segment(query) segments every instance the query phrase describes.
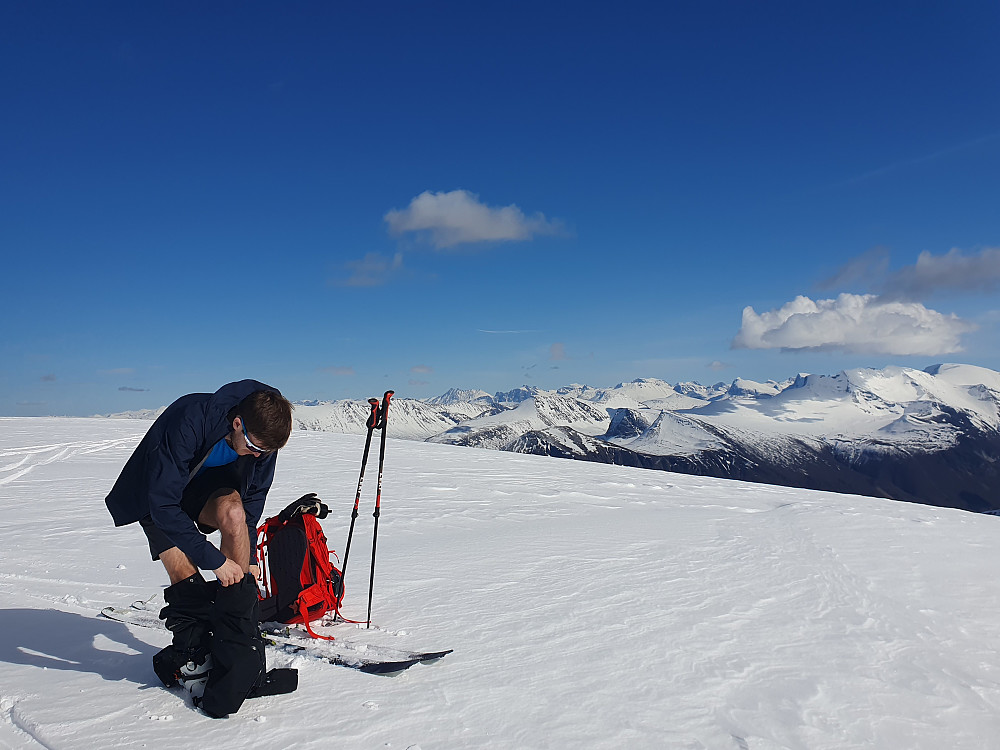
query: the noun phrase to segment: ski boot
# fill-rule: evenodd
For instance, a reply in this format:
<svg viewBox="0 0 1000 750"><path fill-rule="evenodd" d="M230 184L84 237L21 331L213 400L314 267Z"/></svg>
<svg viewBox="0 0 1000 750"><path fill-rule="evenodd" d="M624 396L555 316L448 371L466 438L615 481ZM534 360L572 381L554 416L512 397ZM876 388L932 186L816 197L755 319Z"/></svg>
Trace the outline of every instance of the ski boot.
<svg viewBox="0 0 1000 750"><path fill-rule="evenodd" d="M192 660L181 666L178 671L177 683L191 694L195 705L199 705L207 684L212 666L212 658L210 654L199 664Z"/></svg>

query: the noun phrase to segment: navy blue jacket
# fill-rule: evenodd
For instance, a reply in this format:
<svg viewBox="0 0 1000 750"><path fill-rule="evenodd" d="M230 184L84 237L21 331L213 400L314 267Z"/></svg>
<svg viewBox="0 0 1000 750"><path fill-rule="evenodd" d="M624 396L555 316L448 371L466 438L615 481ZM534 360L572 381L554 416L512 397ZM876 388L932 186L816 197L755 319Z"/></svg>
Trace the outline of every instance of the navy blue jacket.
<svg viewBox="0 0 1000 750"><path fill-rule="evenodd" d="M233 429L229 413L243 398L258 390L279 391L252 379L223 385L215 394L190 394L175 401L158 417L127 462L105 502L117 527L136 522L147 515L200 569L216 570L225 562L225 556L198 531L194 523L181 508L181 497L192 472L217 442ZM250 470L243 475L243 486L239 488L246 514L251 546L251 562L256 561L256 530L274 474L276 453L272 452L255 459Z"/></svg>

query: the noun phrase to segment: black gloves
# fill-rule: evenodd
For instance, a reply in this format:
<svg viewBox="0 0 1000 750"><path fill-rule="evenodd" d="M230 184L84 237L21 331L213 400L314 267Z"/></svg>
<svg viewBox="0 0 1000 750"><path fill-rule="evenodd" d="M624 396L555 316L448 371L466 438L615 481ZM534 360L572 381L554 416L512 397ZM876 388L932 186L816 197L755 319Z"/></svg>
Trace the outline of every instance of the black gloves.
<svg viewBox="0 0 1000 750"><path fill-rule="evenodd" d="M302 514L311 514L323 519L329 514L329 507L320 500L315 493L308 493L288 505L284 510L279 513L278 517L281 521L286 522Z"/></svg>

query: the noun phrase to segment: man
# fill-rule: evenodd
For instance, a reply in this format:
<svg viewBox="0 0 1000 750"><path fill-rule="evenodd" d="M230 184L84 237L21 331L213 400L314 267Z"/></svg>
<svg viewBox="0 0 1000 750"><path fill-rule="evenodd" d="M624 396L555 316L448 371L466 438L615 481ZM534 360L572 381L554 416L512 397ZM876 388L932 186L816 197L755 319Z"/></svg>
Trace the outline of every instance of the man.
<svg viewBox="0 0 1000 750"><path fill-rule="evenodd" d="M154 670L167 687L208 674L199 704L209 715L224 716L237 710L245 698L264 683L264 647L258 630L256 530L273 477L277 451L286 444L292 427L291 404L274 388L250 379L224 385L215 394L190 394L175 401L159 416L134 452L105 501L117 526L139 522L147 537L152 558L162 561L171 584L163 593L167 606L159 614L173 634L173 643L153 657ZM219 583L207 583L198 569L213 571ZM217 548L205 536L218 529L222 535Z"/></svg>

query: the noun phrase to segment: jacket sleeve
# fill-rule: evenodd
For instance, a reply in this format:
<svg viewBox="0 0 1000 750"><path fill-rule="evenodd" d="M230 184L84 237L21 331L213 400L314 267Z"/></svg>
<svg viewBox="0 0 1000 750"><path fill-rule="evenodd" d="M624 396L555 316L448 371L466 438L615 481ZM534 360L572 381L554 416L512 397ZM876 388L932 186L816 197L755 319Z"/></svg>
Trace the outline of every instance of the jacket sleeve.
<svg viewBox="0 0 1000 750"><path fill-rule="evenodd" d="M225 562L225 556L200 533L193 522L181 508L182 495L189 478L189 468L198 445L198 440L192 425L185 420L179 420L165 430L159 443L151 447L148 459L148 487L150 514L153 521L191 560L198 567L205 570L215 570Z"/></svg>
<svg viewBox="0 0 1000 750"><path fill-rule="evenodd" d="M250 565L258 565L256 544L257 536L257 527L262 516L267 494L272 484L276 463L276 453L271 453L261 461L256 463L243 502L247 523L250 542Z"/></svg>

